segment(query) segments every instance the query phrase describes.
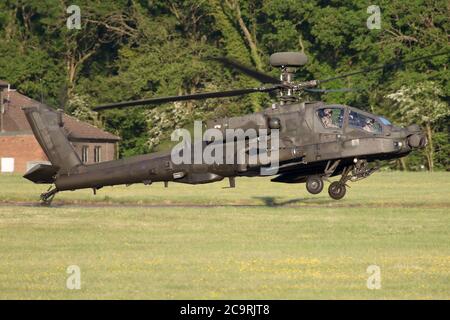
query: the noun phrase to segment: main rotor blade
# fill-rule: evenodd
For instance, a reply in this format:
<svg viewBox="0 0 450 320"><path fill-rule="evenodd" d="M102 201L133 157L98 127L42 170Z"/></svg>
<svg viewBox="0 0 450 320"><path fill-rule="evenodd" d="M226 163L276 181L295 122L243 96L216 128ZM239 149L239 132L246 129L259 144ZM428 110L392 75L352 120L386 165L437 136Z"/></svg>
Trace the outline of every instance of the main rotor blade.
<svg viewBox="0 0 450 320"><path fill-rule="evenodd" d="M230 97L249 94L259 92L268 92L273 91L279 89L279 86L273 86L269 87L253 88L246 89L242 89L227 91L193 94L189 95L177 96L173 96L153 98L140 100L130 101L101 105L92 109L96 111L118 108L130 107L134 106L155 105L171 102L193 100L200 100L212 98L219 98Z"/></svg>
<svg viewBox="0 0 450 320"><path fill-rule="evenodd" d="M246 66L242 64L241 63L231 59L223 57L211 57L210 60L213 60L221 63L226 66L233 68L240 71L245 74L263 83L272 84L282 84L281 80L259 71Z"/></svg>
<svg viewBox="0 0 450 320"><path fill-rule="evenodd" d="M316 93L324 93L341 92L350 92L361 91L358 89L345 88L331 89L322 89L306 88L308 89L304 89L304 91Z"/></svg>
<svg viewBox="0 0 450 320"><path fill-rule="evenodd" d="M407 60L394 60L393 62L387 63L386 64L374 67L370 67L357 71L346 74L341 75L323 80L319 80L319 83L323 83L335 80L340 79L359 74L364 73L391 68L398 67L408 63L416 62L417 61L424 60L438 56L450 54L450 50L445 52L437 53L435 54L421 57Z"/></svg>

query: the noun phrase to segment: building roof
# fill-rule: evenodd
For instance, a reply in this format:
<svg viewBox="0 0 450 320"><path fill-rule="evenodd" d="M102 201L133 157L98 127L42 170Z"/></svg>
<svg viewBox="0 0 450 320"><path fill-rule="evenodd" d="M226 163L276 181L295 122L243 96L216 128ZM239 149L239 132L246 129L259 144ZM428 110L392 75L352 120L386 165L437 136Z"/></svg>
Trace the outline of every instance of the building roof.
<svg viewBox="0 0 450 320"><path fill-rule="evenodd" d="M40 103L16 91L9 91L5 90L3 94L5 100L4 127L4 132L23 132L31 133L32 131L23 111L20 109L23 107L28 107L40 105ZM120 141L119 137L73 117L63 113L63 118L64 126L69 134L69 139L78 140L93 140ZM0 86L6 82L0 80Z"/></svg>

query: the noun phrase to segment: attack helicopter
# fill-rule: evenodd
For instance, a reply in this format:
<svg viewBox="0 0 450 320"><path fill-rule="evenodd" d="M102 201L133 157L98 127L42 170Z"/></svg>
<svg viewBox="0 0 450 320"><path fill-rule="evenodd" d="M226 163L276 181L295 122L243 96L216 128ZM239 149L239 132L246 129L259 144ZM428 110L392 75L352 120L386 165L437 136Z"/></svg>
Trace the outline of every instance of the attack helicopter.
<svg viewBox="0 0 450 320"><path fill-rule="evenodd" d="M331 177L341 176L329 184L328 193L332 199L338 200L344 197L349 183L367 178L379 169L378 161L396 159L406 156L414 149L426 147L427 141L426 136L418 125L412 124L406 127L395 126L385 118L350 106L319 101L303 101L300 95L304 92L327 92L331 90L317 88L321 84L359 74L364 74L377 70L393 69L415 61L429 59L435 56L448 54L448 52L402 61L395 61L384 65L353 72L322 80L294 81L296 70L307 63L307 56L299 52L279 52L270 56L270 65L281 70L280 78L276 78L230 59L222 57L214 57L209 59L243 73L261 82L265 86L226 91L154 98L107 104L95 107L94 111L141 106L156 106L170 102L239 96L254 93L278 93L278 101L262 111L242 116L207 121L206 128L222 131L237 129L254 129L257 133L254 137L234 138L231 142L223 140L201 141L204 146L212 144L216 147L225 148L231 143L242 142L232 147L235 161L238 157L242 161L214 163L180 163L173 161L173 153L169 151L136 156L128 158L87 165L82 162L67 137L68 133L64 127L62 113L42 104L23 109L36 138L46 154L51 164L40 164L29 170L23 177L37 184L54 184L53 188L41 195L41 203L49 205L58 192L90 188L96 191L106 186L142 183L148 185L157 182L169 183L202 184L216 182L228 178L230 187L235 187L235 177L255 177L273 175L271 182L295 184L305 183L307 191L313 195L323 192L325 181L329 181ZM257 149L255 153L277 154L277 167L264 171L268 164L260 161L250 161L252 141L261 139L258 133L264 129L268 136L277 134L277 143L268 143L266 149Z"/></svg>

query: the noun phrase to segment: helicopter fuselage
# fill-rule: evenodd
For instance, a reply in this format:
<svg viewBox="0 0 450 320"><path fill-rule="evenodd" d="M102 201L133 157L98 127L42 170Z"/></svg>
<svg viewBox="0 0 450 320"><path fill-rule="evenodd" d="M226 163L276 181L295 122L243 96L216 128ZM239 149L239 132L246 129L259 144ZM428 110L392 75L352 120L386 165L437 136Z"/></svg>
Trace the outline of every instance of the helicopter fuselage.
<svg viewBox="0 0 450 320"><path fill-rule="evenodd" d="M208 122L208 128L225 129L241 128L248 129L267 129L270 135L271 130L278 130L279 137L278 150L278 168L272 168L273 182L296 183L305 182L308 176L334 176L342 173L344 169L355 164L359 161L370 162L405 157L414 147L423 147L426 141L419 127L413 126L402 128L394 126L385 119L352 107L318 102L303 102L283 105L275 105L261 112L241 117L220 119ZM81 165L66 173L56 175L54 182L58 191L82 189L87 188L99 189L105 186L140 183L149 184L162 181L195 184L209 183L219 181L225 178L244 176L252 177L266 175L261 173L262 164L248 164L248 158L239 164L220 163L206 164L200 163L176 164L172 161L170 151L145 155L90 165ZM328 110L332 110L331 121L324 121L320 116ZM366 121L373 121L372 129L364 127ZM214 141L213 143L225 145L231 142ZM246 141L245 146L249 145L251 141Z"/></svg>
<svg viewBox="0 0 450 320"><path fill-rule="evenodd" d="M257 80L266 86L253 88L241 88L232 90L160 97L106 104L95 107L95 111L142 106L153 107L170 102L231 97L251 94L277 92L279 101L266 110L245 116L220 119L207 122L207 129L214 131L214 139L201 139L192 146L190 140L178 149L184 161L174 161L174 151L156 153L89 165L82 162L67 137L61 114L44 105L23 109L35 136L52 165L38 165L26 173L24 177L36 183L55 183L55 188L41 195L41 200L48 205L59 191L91 188L95 191L105 186L140 183L150 184L154 182L198 184L216 182L228 177L232 188L235 184L234 177L274 176L272 182L293 183L306 183L307 190L314 195L323 191L324 181L333 176L341 175L340 179L331 183L327 191L333 199L341 199L346 195L346 182L360 180L368 177L379 168L374 161L400 158L410 153L413 149L426 147L427 139L418 126L413 125L403 128L392 125L387 119L349 106L320 102L301 102L300 94L304 92L346 92L349 88L327 89L316 88L322 84L360 74L381 70L449 54L445 51L413 59L393 62L327 78L299 82L294 79L296 70L307 63L307 56L302 52L278 52L271 55L269 60L272 67L280 68L280 78L275 77L225 57L211 57L211 59ZM188 153L199 144L207 149L214 150L214 161L198 161L197 155ZM230 141L228 137L229 130L253 131L253 135L237 135ZM263 159L271 157L269 166Z"/></svg>

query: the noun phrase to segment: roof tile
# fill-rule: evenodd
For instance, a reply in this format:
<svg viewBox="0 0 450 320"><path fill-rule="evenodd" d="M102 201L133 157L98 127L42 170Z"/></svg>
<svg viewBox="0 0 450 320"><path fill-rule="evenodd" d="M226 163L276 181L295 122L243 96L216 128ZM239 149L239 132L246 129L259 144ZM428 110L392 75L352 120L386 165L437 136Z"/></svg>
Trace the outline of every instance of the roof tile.
<svg viewBox="0 0 450 320"><path fill-rule="evenodd" d="M7 132L31 132L31 128L29 125L24 113L21 109L23 107L28 107L40 105L40 103L16 91L4 91L5 106L4 123L4 130ZM64 114L63 117L64 126L69 133L69 138L73 139L92 140L120 141L119 137L96 127L83 121L80 121L74 117ZM0 84L7 83L3 81L0 81Z"/></svg>

